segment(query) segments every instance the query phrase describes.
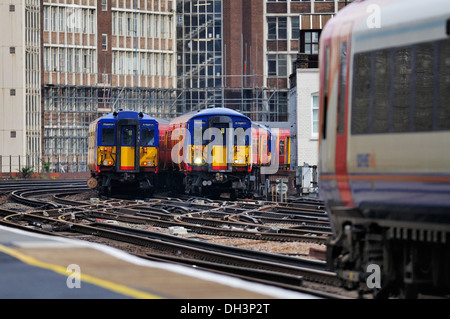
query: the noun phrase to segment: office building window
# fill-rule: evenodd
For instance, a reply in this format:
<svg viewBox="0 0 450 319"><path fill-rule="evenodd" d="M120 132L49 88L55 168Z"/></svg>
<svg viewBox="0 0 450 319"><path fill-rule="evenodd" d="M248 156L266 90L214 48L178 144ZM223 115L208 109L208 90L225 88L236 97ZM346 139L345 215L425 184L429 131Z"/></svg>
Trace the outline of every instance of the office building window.
<svg viewBox="0 0 450 319"><path fill-rule="evenodd" d="M102 49L103 51L107 51L108 49L108 38L107 34L102 34Z"/></svg>
<svg viewBox="0 0 450 319"><path fill-rule="evenodd" d="M291 39L299 39L300 33L300 17L298 16L294 17L291 17Z"/></svg>
<svg viewBox="0 0 450 319"><path fill-rule="evenodd" d="M276 39L280 40L288 38L287 37L287 18L285 17L269 17L267 18L268 26L268 39L270 40L274 40Z"/></svg>
<svg viewBox="0 0 450 319"><path fill-rule="evenodd" d="M268 76L286 76L287 74L287 55L280 54L278 55L272 54L274 55L268 55Z"/></svg>
<svg viewBox="0 0 450 319"><path fill-rule="evenodd" d="M319 51L319 44L320 30L310 30L306 31L301 31L300 38L300 46L301 52L311 55L318 55Z"/></svg>

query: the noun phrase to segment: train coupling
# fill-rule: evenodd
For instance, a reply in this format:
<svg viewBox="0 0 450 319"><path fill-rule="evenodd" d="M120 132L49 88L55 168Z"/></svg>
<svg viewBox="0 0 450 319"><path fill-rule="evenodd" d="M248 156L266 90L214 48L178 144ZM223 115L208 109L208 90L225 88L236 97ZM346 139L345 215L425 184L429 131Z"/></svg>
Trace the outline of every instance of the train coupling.
<svg viewBox="0 0 450 319"><path fill-rule="evenodd" d="M126 173L122 174L120 178L120 182L125 183L129 183L134 181L135 179L135 175L133 174Z"/></svg>
<svg viewBox="0 0 450 319"><path fill-rule="evenodd" d="M215 178L217 182L223 182L225 177L224 178L224 174L222 173L216 173Z"/></svg>

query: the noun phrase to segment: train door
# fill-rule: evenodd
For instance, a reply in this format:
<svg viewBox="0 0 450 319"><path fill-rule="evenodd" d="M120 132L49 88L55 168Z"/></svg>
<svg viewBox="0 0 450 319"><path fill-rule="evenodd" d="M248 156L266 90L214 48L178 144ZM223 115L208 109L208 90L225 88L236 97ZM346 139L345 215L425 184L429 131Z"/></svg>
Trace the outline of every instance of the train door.
<svg viewBox="0 0 450 319"><path fill-rule="evenodd" d="M260 160L260 164L262 165L266 165L270 164L271 151L270 146L271 148L271 135L265 130L263 131L261 135L260 142L260 156L261 156Z"/></svg>
<svg viewBox="0 0 450 319"><path fill-rule="evenodd" d="M212 153L213 151L213 155L212 168L214 170L225 170L228 168L227 163L227 150L226 152L227 144L227 129L228 127L226 123L220 123L214 126L220 131L220 136L215 138L216 143L214 143Z"/></svg>
<svg viewBox="0 0 450 319"><path fill-rule="evenodd" d="M349 100L350 58L351 54L350 41L352 23L349 23L344 25L341 32L340 42L338 55L339 67L337 71L338 73L338 82L337 89L338 93L337 98L337 126L335 142L336 147L335 152L335 167L337 179L337 185L342 203L346 206L353 206L353 202L351 192L348 176L347 163L349 128L348 118L349 110Z"/></svg>
<svg viewBox="0 0 450 319"><path fill-rule="evenodd" d="M136 171L136 127L131 125L125 125L121 127L120 142L120 155L121 153L120 162L120 170L125 171Z"/></svg>
<svg viewBox="0 0 450 319"><path fill-rule="evenodd" d="M233 151L233 138L232 121L230 118L223 116L219 116L215 117L210 117L208 127L213 129L214 140L210 144L212 148L211 154L208 154L213 157L208 160L209 166L209 171L231 171L232 167L231 165L232 161ZM231 147L227 147L228 144Z"/></svg>

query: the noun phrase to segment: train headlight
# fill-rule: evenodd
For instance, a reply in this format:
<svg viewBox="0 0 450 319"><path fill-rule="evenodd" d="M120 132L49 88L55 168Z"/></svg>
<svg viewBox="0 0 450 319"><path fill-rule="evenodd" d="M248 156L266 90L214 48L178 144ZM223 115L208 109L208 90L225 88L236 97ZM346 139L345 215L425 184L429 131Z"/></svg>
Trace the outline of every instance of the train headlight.
<svg viewBox="0 0 450 319"><path fill-rule="evenodd" d="M108 161L105 160L103 163L105 166L108 165Z"/></svg>
<svg viewBox="0 0 450 319"><path fill-rule="evenodd" d="M202 161L202 158L198 157L199 158L195 158L195 162L194 160L195 164L197 164L198 165L202 163L203 159Z"/></svg>

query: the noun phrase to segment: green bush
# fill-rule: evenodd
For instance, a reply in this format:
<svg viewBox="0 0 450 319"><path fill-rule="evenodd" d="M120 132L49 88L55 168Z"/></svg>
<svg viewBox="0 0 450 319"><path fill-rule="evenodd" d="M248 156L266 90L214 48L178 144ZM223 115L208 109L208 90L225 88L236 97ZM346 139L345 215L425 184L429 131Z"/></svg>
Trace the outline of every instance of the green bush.
<svg viewBox="0 0 450 319"><path fill-rule="evenodd" d="M34 172L32 167L24 167L21 169L22 175L22 177L26 179L27 178L31 177L31 176Z"/></svg>

